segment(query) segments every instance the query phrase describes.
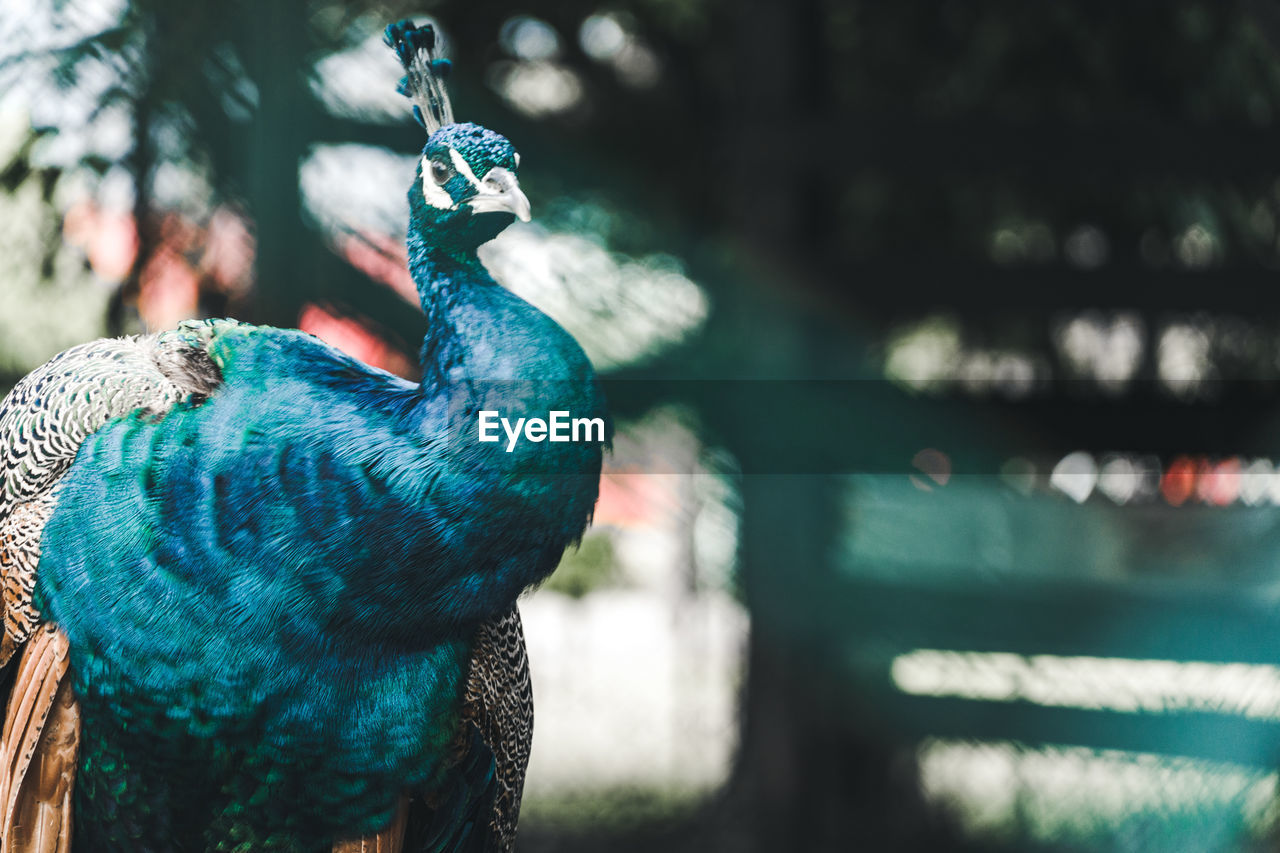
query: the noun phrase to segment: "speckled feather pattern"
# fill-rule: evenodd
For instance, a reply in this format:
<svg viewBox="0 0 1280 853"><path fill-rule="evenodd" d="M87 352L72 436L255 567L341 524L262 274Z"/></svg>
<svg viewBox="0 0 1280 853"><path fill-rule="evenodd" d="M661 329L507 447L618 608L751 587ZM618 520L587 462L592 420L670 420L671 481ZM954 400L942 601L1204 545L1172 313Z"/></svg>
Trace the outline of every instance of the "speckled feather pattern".
<svg viewBox="0 0 1280 853"><path fill-rule="evenodd" d="M14 507L27 502L49 489L68 467L85 437L113 418L142 407L164 411L187 393L161 373L155 359L157 348L154 337L95 341L66 351L24 378L0 405L0 434L6 437L0 448L0 483L3 499L0 503L0 520Z"/></svg>
<svg viewBox="0 0 1280 853"><path fill-rule="evenodd" d="M529 759L533 728L533 698L525 643L519 612L514 608L506 617L486 623L478 630L473 648L462 716L478 728L482 739L494 753L497 790L490 820L491 837L489 851L508 853L513 849L526 769Z"/></svg>
<svg viewBox="0 0 1280 853"><path fill-rule="evenodd" d="M187 323L175 331L147 336L99 340L69 349L25 377L0 404L0 434L6 437L0 448L0 520L13 508L47 491L69 466L83 440L109 420L135 410L167 411L175 402L193 394L207 394L218 381L217 372L198 346L221 324L239 325L229 321Z"/></svg>
<svg viewBox="0 0 1280 853"><path fill-rule="evenodd" d="M0 666L6 665L19 647L27 641L40 622L40 615L32 602L39 558L41 533L56 503L56 483L48 490L26 502L14 506L0 522L0 580L3 592L3 635L0 639Z"/></svg>

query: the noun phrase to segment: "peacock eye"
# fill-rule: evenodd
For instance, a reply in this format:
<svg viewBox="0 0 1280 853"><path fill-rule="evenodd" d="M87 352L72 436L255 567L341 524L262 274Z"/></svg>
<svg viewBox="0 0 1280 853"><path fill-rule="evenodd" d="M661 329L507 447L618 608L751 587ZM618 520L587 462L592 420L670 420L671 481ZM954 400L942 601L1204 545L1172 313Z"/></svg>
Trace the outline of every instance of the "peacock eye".
<svg viewBox="0 0 1280 853"><path fill-rule="evenodd" d="M449 180L452 171L450 167L441 161L435 160L431 160L430 165L431 176L436 185L443 185Z"/></svg>

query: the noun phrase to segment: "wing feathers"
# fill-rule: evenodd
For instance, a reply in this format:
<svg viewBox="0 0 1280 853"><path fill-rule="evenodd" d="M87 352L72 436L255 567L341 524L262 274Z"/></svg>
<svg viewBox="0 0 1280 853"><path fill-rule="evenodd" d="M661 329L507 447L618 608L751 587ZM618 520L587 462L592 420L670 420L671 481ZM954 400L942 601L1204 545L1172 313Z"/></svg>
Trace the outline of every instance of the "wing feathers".
<svg viewBox="0 0 1280 853"><path fill-rule="evenodd" d="M518 608L513 608L506 616L483 624L476 635L465 694L463 717L476 725L484 743L494 755L497 790L489 825L495 849L509 852L514 845L525 775L530 752L533 723L533 700L524 636Z"/></svg>
<svg viewBox="0 0 1280 853"><path fill-rule="evenodd" d="M0 668L7 665L13 654L30 636L41 620L32 601L40 550L39 545L42 530L53 510L56 499L56 489L47 491L34 500L17 506L5 517L0 519L0 590L3 600L3 636L0 640Z"/></svg>
<svg viewBox="0 0 1280 853"><path fill-rule="evenodd" d="M68 853L71 849L71 799L79 746L79 711L67 677L67 639L55 626L46 625L31 638L21 654L0 737L0 849L5 853Z"/></svg>

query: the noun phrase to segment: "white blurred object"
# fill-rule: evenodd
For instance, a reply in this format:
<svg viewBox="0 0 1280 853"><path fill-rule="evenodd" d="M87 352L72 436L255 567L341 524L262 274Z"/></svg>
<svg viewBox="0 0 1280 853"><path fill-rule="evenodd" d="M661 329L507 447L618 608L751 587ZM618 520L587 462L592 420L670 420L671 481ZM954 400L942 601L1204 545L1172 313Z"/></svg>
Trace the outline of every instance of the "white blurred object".
<svg viewBox="0 0 1280 853"><path fill-rule="evenodd" d="M1137 470L1132 461L1125 456L1113 455L1106 459L1101 467L1098 480L1098 489L1114 502L1121 505L1128 503L1138 491L1142 472Z"/></svg>
<svg viewBox="0 0 1280 853"><path fill-rule="evenodd" d="M626 47L629 37L616 15L591 15L584 20L580 28L579 41L584 52L593 59L601 62L610 61Z"/></svg>
<svg viewBox="0 0 1280 853"><path fill-rule="evenodd" d="M498 281L551 316L577 338L598 369L605 370L638 360L676 343L699 327L707 317L709 306L702 289L687 277L676 260L662 255L635 259L612 253L591 239L574 233L549 231L535 223L514 225L480 250L480 257Z"/></svg>
<svg viewBox="0 0 1280 853"><path fill-rule="evenodd" d="M1247 506L1256 506L1264 504L1271 496L1273 485L1276 475L1272 462L1267 459L1255 459L1244 471L1241 477L1240 498Z"/></svg>
<svg viewBox="0 0 1280 853"><path fill-rule="evenodd" d="M1145 328L1139 315L1119 311L1106 318L1096 311L1085 311L1060 327L1055 334L1055 344L1076 375L1095 380L1104 391L1122 392L1137 372L1145 352Z"/></svg>
<svg viewBox="0 0 1280 853"><path fill-rule="evenodd" d="M107 91L123 82L121 66L108 57L87 55L76 64L72 85L60 86L54 73L58 62L56 52L119 25L128 11L126 0L84 0L53 4L36 0L5 0L4 11L0 16L0 88L5 100L15 102L30 112L31 126L58 129L40 141L32 157L39 165L70 166L92 153L113 161L122 158L131 148L132 123L124 103L106 104Z"/></svg>
<svg viewBox="0 0 1280 853"><path fill-rule="evenodd" d="M1092 456L1082 450L1063 457L1054 468L1050 477L1051 486L1066 494L1078 503L1082 503L1089 497L1098 481L1098 469Z"/></svg>
<svg viewBox="0 0 1280 853"><path fill-rule="evenodd" d="M634 88L648 88L659 80L662 70L661 62L657 54L635 34L629 31L621 17L613 14L597 14L585 18L579 30L579 44L587 55L598 62L612 65L621 82Z"/></svg>
<svg viewBox="0 0 1280 853"><path fill-rule="evenodd" d="M970 834L1000 838L1019 826L1035 839L1057 845L1076 840L1095 841L1099 832L1130 833L1135 825L1146 828L1152 839L1162 826L1185 833L1194 819L1194 849L1237 849L1237 820L1252 834L1262 835L1275 825L1276 772L1227 763L1145 753L1056 746L1032 748L1006 741L968 743L948 740L928 740L918 751L922 791L929 800L945 807ZM1118 849L1147 849L1140 843Z"/></svg>
<svg viewBox="0 0 1280 853"><path fill-rule="evenodd" d="M747 627L747 613L726 592L702 592L673 607L668 597L651 590L600 590L578 600L543 590L520 603L535 689L536 726L526 789L529 799L596 787L648 787L707 790L725 782L737 743L737 703Z"/></svg>
<svg viewBox="0 0 1280 853"><path fill-rule="evenodd" d="M575 107L583 100L584 88L578 74L563 64L545 60L529 61L497 62L490 67L487 77L490 86L514 109L527 116L536 118L565 112Z"/></svg>
<svg viewBox="0 0 1280 853"><path fill-rule="evenodd" d="M311 92L330 112L362 121L390 124L403 124L409 115L409 101L396 90L403 72L393 53L383 42L381 32L371 34L353 47L326 55L315 63L310 81ZM420 26L429 22L436 28L439 55L447 57L449 53L447 38L433 19L417 15L413 20Z"/></svg>
<svg viewBox="0 0 1280 853"><path fill-rule="evenodd" d="M377 232L394 236L397 243L403 241L409 215L407 190L413 181L418 159L417 155L405 155L383 147L353 143L314 145L299 167L299 182L306 210L330 231L342 229ZM388 186L405 188L405 192L386 192Z"/></svg>
<svg viewBox="0 0 1280 853"><path fill-rule="evenodd" d="M526 15L518 15L505 21L500 29L499 42L508 53L522 60L533 61L549 60L557 58L560 53L560 44L559 37L554 28L545 21Z"/></svg>
<svg viewBox="0 0 1280 853"><path fill-rule="evenodd" d="M1194 396L1213 372L1210 358L1211 342L1209 334L1203 323L1188 322L1169 324L1161 334L1157 348L1157 370L1161 381L1165 387L1176 395L1184 398Z"/></svg>

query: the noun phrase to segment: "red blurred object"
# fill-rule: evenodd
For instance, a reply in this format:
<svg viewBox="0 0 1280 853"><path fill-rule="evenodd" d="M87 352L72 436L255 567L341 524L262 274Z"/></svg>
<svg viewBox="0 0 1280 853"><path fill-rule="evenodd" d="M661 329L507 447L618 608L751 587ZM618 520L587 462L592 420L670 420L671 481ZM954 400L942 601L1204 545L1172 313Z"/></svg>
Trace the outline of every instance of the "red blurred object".
<svg viewBox="0 0 1280 853"><path fill-rule="evenodd" d="M1240 492L1242 467L1239 458L1230 458L1214 464L1205 462L1202 466L1196 493L1201 501L1216 506L1226 506L1235 502Z"/></svg>
<svg viewBox="0 0 1280 853"><path fill-rule="evenodd" d="M63 236L67 243L83 250L92 269L102 279L109 282L122 282L131 270L139 249L139 239L133 218L130 214L105 211L89 200L83 200L71 205L63 218Z"/></svg>
<svg viewBox="0 0 1280 853"><path fill-rule="evenodd" d="M403 242L384 235L363 232L357 235L339 238L336 246L339 253L347 262L373 279L389 286L400 296L415 306L421 305L416 285L407 268L407 251Z"/></svg>
<svg viewBox="0 0 1280 853"><path fill-rule="evenodd" d="M417 368L409 359L356 319L337 315L317 305L309 304L303 308L298 320L298 328L315 336L348 354L366 363L407 378L415 378Z"/></svg>
<svg viewBox="0 0 1280 853"><path fill-rule="evenodd" d="M243 217L225 206L216 209L204 227L177 213L158 214L156 244L138 276L136 299L137 311L149 330L169 329L182 320L198 316L201 291L212 291L240 297L251 287L255 245L249 226ZM66 242L83 250L94 273L107 282L122 283L128 278L137 260L141 240L131 213L106 211L88 199L73 204L64 216L63 231Z"/></svg>
<svg viewBox="0 0 1280 853"><path fill-rule="evenodd" d="M139 314L149 330L158 330L171 328L184 320L198 316L200 287L200 278L196 271L179 252L167 244L162 244L152 255L141 272L137 300Z"/></svg>
<svg viewBox="0 0 1280 853"><path fill-rule="evenodd" d="M600 525L612 525L620 527L637 527L655 524L663 506L674 503L676 499L671 493L677 478L672 476L638 473L627 471L610 471L606 460L605 470L601 478L599 496L594 515L594 523Z"/></svg>
<svg viewBox="0 0 1280 853"><path fill-rule="evenodd" d="M245 217L227 207L219 207L212 215L205 231L203 243L203 253L199 262L199 271L221 291L233 296L242 296L247 292L252 283L256 243L248 222Z"/></svg>
<svg viewBox="0 0 1280 853"><path fill-rule="evenodd" d="M1181 506L1192 494L1195 489L1198 464L1187 456L1179 456L1172 461L1166 470L1160 484L1160 491L1167 502L1173 506Z"/></svg>
<svg viewBox="0 0 1280 853"><path fill-rule="evenodd" d="M157 214L156 245L137 277L136 307L148 330L170 329L183 320L200 316L201 293L211 291L233 297L243 297L251 287L256 246L250 221L230 207L218 207L203 226L173 211ZM67 242L82 249L95 273L107 282L125 283L137 261L141 241L132 214L105 210L89 199L74 203L64 216L63 229ZM297 326L366 363L411 379L417 377L417 365L362 322L308 303L300 313ZM413 305L420 304L415 284L407 269L404 243L381 234L361 234L338 239L337 249L343 258L369 277L388 286Z"/></svg>

